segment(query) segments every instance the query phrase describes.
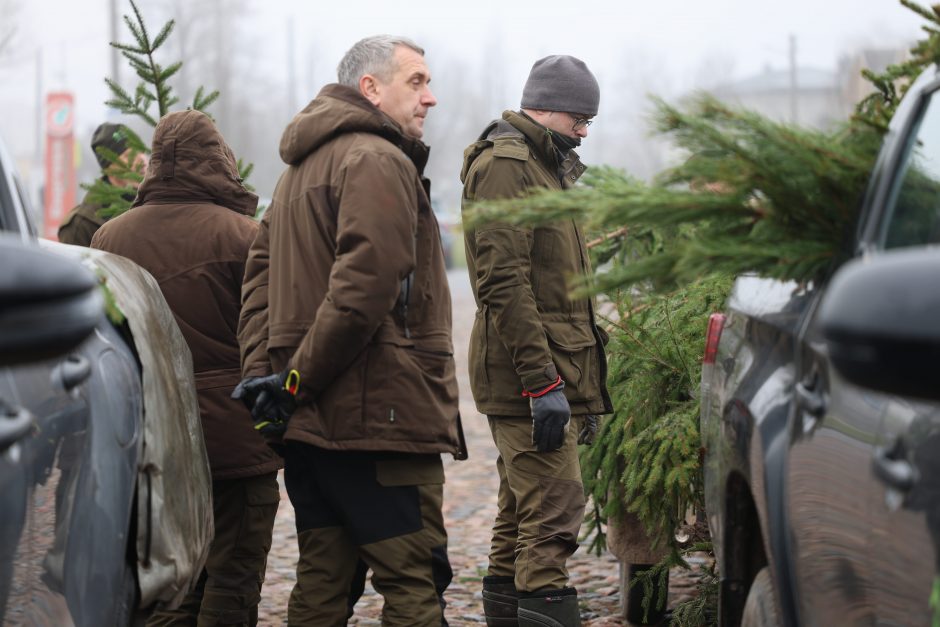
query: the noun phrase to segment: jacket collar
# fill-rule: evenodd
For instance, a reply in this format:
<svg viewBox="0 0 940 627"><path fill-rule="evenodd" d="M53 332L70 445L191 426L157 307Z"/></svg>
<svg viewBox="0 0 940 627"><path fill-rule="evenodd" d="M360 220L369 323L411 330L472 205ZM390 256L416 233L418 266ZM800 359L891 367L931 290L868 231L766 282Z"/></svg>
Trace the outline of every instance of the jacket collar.
<svg viewBox="0 0 940 627"><path fill-rule="evenodd" d="M399 147L414 164L420 176L429 158L429 147L419 140L404 135L399 125L375 106L354 88L334 83L324 86L319 93L288 125L281 138L280 153L283 160L290 165L297 164L313 151L332 139L345 133L362 132L378 135Z"/></svg>
<svg viewBox="0 0 940 627"><path fill-rule="evenodd" d="M575 150L570 150L564 160L559 163L558 154L551 137L551 132L545 127L532 120L520 112L510 111L504 111L502 119L511 125L523 135L532 150L536 152L536 156L546 163L554 163L558 169L558 175L563 187L569 187L577 181L586 169Z"/></svg>

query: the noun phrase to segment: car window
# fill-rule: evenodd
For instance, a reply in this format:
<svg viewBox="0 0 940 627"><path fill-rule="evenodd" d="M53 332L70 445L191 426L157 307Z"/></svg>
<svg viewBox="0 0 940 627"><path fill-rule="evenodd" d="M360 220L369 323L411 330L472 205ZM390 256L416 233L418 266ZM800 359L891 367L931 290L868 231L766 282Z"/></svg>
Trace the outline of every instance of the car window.
<svg viewBox="0 0 940 627"><path fill-rule="evenodd" d="M23 226L28 233L33 236L38 236L34 223L30 218L33 217L31 204L28 195L23 187L22 182L18 177L14 176L14 186L19 197L21 205L25 214L25 218Z"/></svg>
<svg viewBox="0 0 940 627"><path fill-rule="evenodd" d="M930 245L940 243L940 92L935 92L923 109L916 125L912 130L901 164L900 175L895 180L883 228L881 241L884 248L893 248Z"/></svg>
<svg viewBox="0 0 940 627"><path fill-rule="evenodd" d="M2 160L0 160L0 231L18 231L19 227L17 217L17 213L14 206L13 191L10 189L9 180L4 173Z"/></svg>

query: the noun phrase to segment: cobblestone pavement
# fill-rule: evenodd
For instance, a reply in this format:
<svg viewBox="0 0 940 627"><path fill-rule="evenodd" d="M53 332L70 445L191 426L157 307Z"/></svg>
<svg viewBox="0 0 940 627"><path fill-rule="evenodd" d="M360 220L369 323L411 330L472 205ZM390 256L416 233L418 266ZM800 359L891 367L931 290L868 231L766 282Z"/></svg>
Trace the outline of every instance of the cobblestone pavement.
<svg viewBox="0 0 940 627"><path fill-rule="evenodd" d="M456 462L445 455L444 517L449 536L449 555L454 572L454 579L445 596L448 602L446 617L452 627L484 624L480 590L482 577L486 571L491 526L496 510L497 476L495 465L497 455L485 418L477 413L470 395L466 351L475 308L465 269L457 269L449 273L454 302L454 340L461 397L461 412L470 455L469 461ZM607 627L627 624L618 616L620 600L618 562L609 552L598 557L582 547L569 562L571 584L578 589L581 602L583 624L587 627ZM295 577L294 572L297 554L293 512L282 482L282 498L275 525L273 547L270 553L258 621L263 625L285 625L287 603ZM379 625L382 599L369 585L349 624L364 626ZM689 595L695 582L673 576L670 588L670 606L679 598Z"/></svg>

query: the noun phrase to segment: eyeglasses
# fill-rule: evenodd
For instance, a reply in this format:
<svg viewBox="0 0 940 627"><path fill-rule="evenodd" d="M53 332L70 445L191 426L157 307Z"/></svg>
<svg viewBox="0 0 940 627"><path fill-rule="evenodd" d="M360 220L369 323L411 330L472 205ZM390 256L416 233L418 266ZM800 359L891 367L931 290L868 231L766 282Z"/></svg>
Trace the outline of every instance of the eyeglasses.
<svg viewBox="0 0 940 627"><path fill-rule="evenodd" d="M593 122L593 120L586 117L579 117L572 115L574 122L572 128L572 132L577 131L583 128L589 127Z"/></svg>

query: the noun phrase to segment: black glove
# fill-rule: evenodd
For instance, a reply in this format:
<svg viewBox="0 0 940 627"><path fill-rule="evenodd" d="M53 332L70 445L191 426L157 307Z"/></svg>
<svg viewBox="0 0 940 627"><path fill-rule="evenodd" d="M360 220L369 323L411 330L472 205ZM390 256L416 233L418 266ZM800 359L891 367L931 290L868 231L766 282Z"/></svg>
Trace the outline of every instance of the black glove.
<svg viewBox="0 0 940 627"><path fill-rule="evenodd" d="M591 445L594 441L599 428L599 423L598 416L594 415L586 415L584 421L584 422L577 441L578 444Z"/></svg>
<svg viewBox="0 0 940 627"><path fill-rule="evenodd" d="M249 409L251 413L255 429L265 436L281 437L286 430L289 419L296 407L295 397L299 386L299 373L292 369L283 372L262 377L249 377L241 381L232 393L231 398L242 400Z"/></svg>
<svg viewBox="0 0 940 627"><path fill-rule="evenodd" d="M564 382L559 378L557 382L538 392L527 392L523 395L529 396L531 413L533 418L533 428L532 441L539 452L550 452L558 449L563 445L571 413L569 404L563 392Z"/></svg>

